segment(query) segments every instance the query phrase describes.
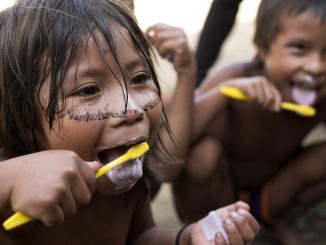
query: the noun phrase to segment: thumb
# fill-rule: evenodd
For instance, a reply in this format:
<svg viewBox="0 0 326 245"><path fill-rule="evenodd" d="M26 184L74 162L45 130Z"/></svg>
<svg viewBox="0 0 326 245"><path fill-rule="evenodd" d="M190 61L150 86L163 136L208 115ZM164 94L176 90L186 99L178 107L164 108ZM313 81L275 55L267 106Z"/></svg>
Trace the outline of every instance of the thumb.
<svg viewBox="0 0 326 245"><path fill-rule="evenodd" d="M94 172L95 173L100 169L100 165L99 162L95 161L87 162L86 160L86 162L88 165Z"/></svg>

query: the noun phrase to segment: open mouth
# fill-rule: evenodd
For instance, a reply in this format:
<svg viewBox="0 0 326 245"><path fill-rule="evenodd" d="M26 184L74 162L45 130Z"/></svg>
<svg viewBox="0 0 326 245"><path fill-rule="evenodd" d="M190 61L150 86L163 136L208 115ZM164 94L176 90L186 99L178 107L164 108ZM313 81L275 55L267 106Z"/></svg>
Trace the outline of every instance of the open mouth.
<svg viewBox="0 0 326 245"><path fill-rule="evenodd" d="M317 96L317 92L318 86L316 81L313 77L309 75L305 75L299 79L290 83L291 87L291 92L293 100L297 103L303 105L313 105L315 102Z"/></svg>
<svg viewBox="0 0 326 245"><path fill-rule="evenodd" d="M113 148L108 148L103 150L98 153L98 159L99 159L101 164L104 165L105 165L110 162L121 156L127 152L129 148L130 148L135 145L140 143L143 141L138 141L140 142L136 142L128 143L123 145L117 146Z"/></svg>
<svg viewBox="0 0 326 245"><path fill-rule="evenodd" d="M114 188L118 190L121 189L127 188L129 189L136 184L143 174L143 165L144 157L143 155L135 159L131 159L123 164L122 164L111 169L106 175L115 186ZM136 144L138 144L142 141L138 142L133 142L132 144L128 144L117 146L113 148L104 149L98 153L98 158L103 166L124 154L128 151L128 149Z"/></svg>
<svg viewBox="0 0 326 245"><path fill-rule="evenodd" d="M121 146L111 149L107 149L102 151L98 153L98 157L102 165L104 165L112 161L125 153L128 149L128 147L126 146Z"/></svg>

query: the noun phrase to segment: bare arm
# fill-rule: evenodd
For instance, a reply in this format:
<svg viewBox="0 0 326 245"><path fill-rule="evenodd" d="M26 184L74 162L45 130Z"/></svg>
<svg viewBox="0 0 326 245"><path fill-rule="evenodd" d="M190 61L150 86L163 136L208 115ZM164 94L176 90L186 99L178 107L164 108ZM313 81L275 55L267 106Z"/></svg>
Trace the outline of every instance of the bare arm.
<svg viewBox="0 0 326 245"><path fill-rule="evenodd" d="M252 239L259 229L259 225L252 215L248 212L249 206L241 201L233 204L213 211L215 216L216 214L223 224L222 225L230 245L242 244ZM195 223L191 224L184 229L180 235L179 240L180 245L192 244L196 245L217 244L223 245L227 242L221 237L212 240L207 238L204 231L206 228L220 232L222 228L213 223L206 224L210 227L208 227L202 224L203 219ZM158 226L155 226L142 233L133 244L138 245L150 244L165 245L169 244L174 245L179 229L174 229L162 228Z"/></svg>
<svg viewBox="0 0 326 245"><path fill-rule="evenodd" d="M281 99L281 95L273 84L268 81L265 77L251 74L247 71L249 63L239 63L225 67L206 79L200 88L196 91L195 100L194 125L193 127L192 142L196 141L213 120L217 118L225 109L231 99L221 94L219 89L223 86L229 86L238 88L244 92L249 98L249 100L259 104L263 107L271 110L278 111L280 110Z"/></svg>
<svg viewBox="0 0 326 245"><path fill-rule="evenodd" d="M191 136L193 112L193 96L195 84L196 68L193 54L189 47L185 33L182 29L162 24L158 24L148 28L147 33L151 42L156 48L161 56L169 60L172 64L177 73L177 85L169 101L164 101L164 106L167 106L167 116L173 137L169 133L163 126L159 133L163 144L168 153L164 155L164 148L160 157L164 162L158 164L158 159L153 158L149 160L150 169L158 174L161 180L169 180L176 176L182 167L189 145Z"/></svg>

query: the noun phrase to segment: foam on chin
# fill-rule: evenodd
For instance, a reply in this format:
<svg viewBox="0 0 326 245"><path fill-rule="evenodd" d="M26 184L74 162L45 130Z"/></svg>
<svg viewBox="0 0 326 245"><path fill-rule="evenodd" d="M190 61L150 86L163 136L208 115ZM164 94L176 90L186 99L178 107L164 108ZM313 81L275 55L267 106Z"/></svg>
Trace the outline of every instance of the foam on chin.
<svg viewBox="0 0 326 245"><path fill-rule="evenodd" d="M106 173L107 177L116 185L115 189L119 190L120 189L126 188L131 189L143 175L143 157L137 159L129 161L117 167Z"/></svg>

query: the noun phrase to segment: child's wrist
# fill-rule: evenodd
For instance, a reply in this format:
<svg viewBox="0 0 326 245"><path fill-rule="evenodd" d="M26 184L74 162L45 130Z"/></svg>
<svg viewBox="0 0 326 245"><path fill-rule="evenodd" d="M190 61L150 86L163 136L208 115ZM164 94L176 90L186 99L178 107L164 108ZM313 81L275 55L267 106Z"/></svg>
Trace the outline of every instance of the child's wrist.
<svg viewBox="0 0 326 245"><path fill-rule="evenodd" d="M182 244L181 240L182 242L182 236L184 233L184 232L186 229L190 224L185 224L185 225L181 227L178 231L176 235L175 244L176 245L180 245Z"/></svg>

